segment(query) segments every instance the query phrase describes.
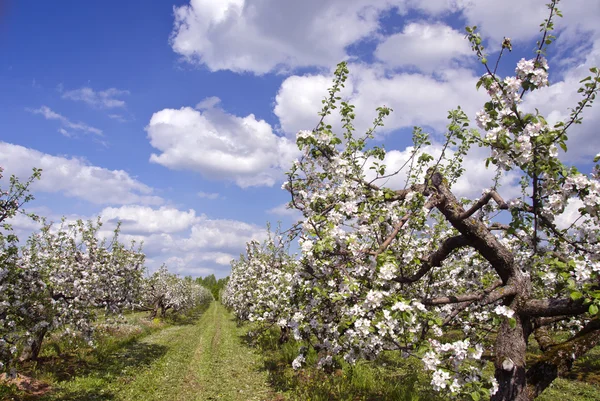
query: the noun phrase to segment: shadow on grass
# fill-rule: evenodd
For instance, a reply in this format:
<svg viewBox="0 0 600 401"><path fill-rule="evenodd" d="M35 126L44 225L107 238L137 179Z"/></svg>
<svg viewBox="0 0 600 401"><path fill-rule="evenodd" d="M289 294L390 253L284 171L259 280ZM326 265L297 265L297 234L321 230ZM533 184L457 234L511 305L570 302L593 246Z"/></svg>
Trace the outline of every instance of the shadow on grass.
<svg viewBox="0 0 600 401"><path fill-rule="evenodd" d="M40 358L36 371L31 373L50 376L55 388L42 395L32 395L25 392L15 393L19 400L59 401L94 400L115 400L115 394L107 388L123 385L132 380L136 372L150 365L167 352L168 347L160 345L143 343L136 339L132 339L124 344L119 348L110 352L91 351L85 359L74 355L67 355L53 356Z"/></svg>
<svg viewBox="0 0 600 401"><path fill-rule="evenodd" d="M600 386L600 347L596 347L585 355L577 360L576 361L572 369L567 376L568 379L577 380Z"/></svg>
<svg viewBox="0 0 600 401"><path fill-rule="evenodd" d="M91 390L77 390L68 392L56 397L49 398L49 400L72 401L105 401L116 400L115 396L112 392L108 392L102 389L93 389ZM28 398L27 400L45 400L48 398Z"/></svg>
<svg viewBox="0 0 600 401"><path fill-rule="evenodd" d="M200 318L209 307L211 303L207 303L198 307L193 310L186 313L166 313L168 314L162 318L169 323L175 325L192 325L197 323Z"/></svg>
<svg viewBox="0 0 600 401"><path fill-rule="evenodd" d="M33 393L14 386L0 385L0 400L37 400L41 401L76 400L113 400L117 396L110 390L124 385L133 380L136 373L149 366L168 352L168 347L155 344L148 344L140 340L156 330L147 328L138 333L122 336L117 332L102 336L99 340L98 347L93 349L86 346L78 347L67 353L61 353L62 346L51 341L45 344L46 353L35 362L29 363L18 370L36 382L39 377L48 388L46 391ZM195 324L208 307L208 303L184 315L171 315L164 319L171 325L188 325Z"/></svg>
<svg viewBox="0 0 600 401"><path fill-rule="evenodd" d="M313 350L306 355L306 367L297 371L292 369L291 363L298 355L301 344L291 341L280 345L278 329L266 331L260 336L250 336L246 333L241 335L241 341L262 351L264 363L262 370L267 371L271 387L279 393L285 393L288 400L335 401L370 401L387 400L410 401L426 400L431 401L440 400L439 395L432 391L429 384L430 379L419 366L420 361L403 358L396 352L384 352L376 361L361 361L352 366L340 359L336 360L334 367L326 371L315 367L318 356Z"/></svg>

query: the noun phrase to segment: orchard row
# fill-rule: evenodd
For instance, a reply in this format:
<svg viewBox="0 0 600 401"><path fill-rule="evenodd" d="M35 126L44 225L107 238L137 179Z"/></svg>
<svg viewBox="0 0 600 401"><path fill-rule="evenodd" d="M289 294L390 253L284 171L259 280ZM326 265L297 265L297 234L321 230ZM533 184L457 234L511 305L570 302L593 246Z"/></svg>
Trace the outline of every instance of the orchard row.
<svg viewBox="0 0 600 401"><path fill-rule="evenodd" d="M211 292L188 278L184 279L167 271L166 265L147 277L143 251L133 243L128 247L119 242L119 227L110 238L103 238L100 230L102 222L63 221L58 225L42 223L42 229L30 235L25 244L21 244L8 221L18 213L24 213L22 205L33 198L27 192L32 180L40 178L40 170L36 170L28 182L20 183L15 177L11 177L9 190L0 190L0 221L3 225L0 235L0 371L14 371L15 362L38 358L45 337L50 333L56 333L72 339L83 339L93 346L95 325L99 315L106 315L109 320L118 321L126 310L150 310L152 317L170 310L177 313L192 309L213 299ZM37 216L29 215L33 219L40 221Z"/></svg>
<svg viewBox="0 0 600 401"><path fill-rule="evenodd" d="M384 148L374 144L375 132L392 109L380 106L372 128L362 135L354 132L354 108L338 95L349 75L346 63L339 64L315 130L298 132L297 145L304 155L293 164L283 188L291 193L289 207L302 213L302 220L284 232L278 231L263 243L249 242L246 253L233 263L231 276L222 298L240 320L281 328L282 342L289 336L305 344L292 366L297 369L306 363L308 351L317 351L319 366L331 370L342 358L351 363L361 358L374 359L384 350L395 350L407 357L419 358L431 376L431 387L455 399L534 400L557 376L565 373L573 362L600 343L600 155L583 163L583 171L568 163L568 133L582 121L583 111L592 104L600 86L600 72L592 67L590 76L581 81L581 99L564 121L549 123L538 111L526 112L521 106L528 93L547 87L549 67L544 55L552 41L553 19L560 14L555 0L549 6L550 16L543 23L535 57L518 61L513 76L501 77L489 63L475 26L467 28L467 37L485 72L476 85L490 96L476 116L477 130L460 108L449 112L446 136L431 138L417 127L406 159L392 166ZM483 152L492 177L486 187L476 186L466 161ZM537 363L526 365L526 349L535 340L543 353ZM334 133L329 116L335 108L340 113L343 136ZM513 47L506 37L499 52L499 59ZM293 256L288 250L296 239L300 251ZM491 375L484 375L487 364L494 364ZM570 334L566 341L557 341L565 332ZM388 180L404 185L386 187Z"/></svg>

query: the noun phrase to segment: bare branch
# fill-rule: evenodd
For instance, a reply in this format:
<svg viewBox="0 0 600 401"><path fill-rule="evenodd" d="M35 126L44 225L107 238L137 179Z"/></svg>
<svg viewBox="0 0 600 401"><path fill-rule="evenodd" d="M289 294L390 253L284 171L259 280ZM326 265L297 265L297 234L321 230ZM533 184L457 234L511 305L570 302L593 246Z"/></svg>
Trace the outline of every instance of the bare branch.
<svg viewBox="0 0 600 401"><path fill-rule="evenodd" d="M460 219L465 219L471 216L485 205L492 199L497 203L499 209L506 210L508 209L508 205L506 203L501 197L495 190L490 190L475 203L471 208L460 215Z"/></svg>
<svg viewBox="0 0 600 401"><path fill-rule="evenodd" d="M588 310L588 305L584 303L582 299L577 300L575 301L569 298L564 298L560 299L533 299L527 300L519 310L521 314L533 317L549 317L565 315L571 315L571 316L584 313Z"/></svg>

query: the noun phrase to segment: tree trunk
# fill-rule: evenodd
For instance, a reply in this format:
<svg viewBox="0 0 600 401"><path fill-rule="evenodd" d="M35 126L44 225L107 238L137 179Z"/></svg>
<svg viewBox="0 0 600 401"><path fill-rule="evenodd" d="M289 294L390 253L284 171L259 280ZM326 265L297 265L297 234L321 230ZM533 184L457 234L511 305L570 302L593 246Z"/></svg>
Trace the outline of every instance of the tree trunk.
<svg viewBox="0 0 600 401"><path fill-rule="evenodd" d="M157 317L158 311L160 307L160 301L156 301L153 306L153 308L150 315L150 319L153 319Z"/></svg>
<svg viewBox="0 0 600 401"><path fill-rule="evenodd" d="M530 401L529 394L527 390L526 369L526 354L527 340L531 332L531 324L529 318L525 317L521 317L515 314L516 325L511 329L508 319L503 322L498 333L495 346L495 377L498 382L499 389L497 393L491 397L491 401Z"/></svg>
<svg viewBox="0 0 600 401"><path fill-rule="evenodd" d="M279 341L280 344L288 343L290 334L290 329L287 327L282 327L281 330Z"/></svg>
<svg viewBox="0 0 600 401"><path fill-rule="evenodd" d="M33 338L31 344L27 345L24 349L21 355L20 360L22 361L37 360L38 357L41 350L43 340L48 329L44 328L39 331L33 335Z"/></svg>

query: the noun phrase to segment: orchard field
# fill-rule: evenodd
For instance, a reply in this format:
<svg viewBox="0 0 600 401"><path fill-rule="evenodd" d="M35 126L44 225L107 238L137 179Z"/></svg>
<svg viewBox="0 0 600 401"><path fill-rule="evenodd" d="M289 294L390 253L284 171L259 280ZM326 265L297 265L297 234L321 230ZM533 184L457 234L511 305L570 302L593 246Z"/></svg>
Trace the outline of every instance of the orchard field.
<svg viewBox="0 0 600 401"><path fill-rule="evenodd" d="M449 82L468 71L481 71L472 82L481 101L476 111L453 104L441 129L426 123L431 110L419 109L408 147L390 151L386 125L399 123L391 106L366 102L374 111L373 123L365 123L353 101L360 85L372 71L349 56L332 71L313 129L297 129L294 144L286 137L273 134L269 124L251 114L242 119L225 113L216 97L206 98L194 108L166 109L154 114L145 129L152 145L164 153L151 155L150 162L178 170L191 167L216 179L227 177L247 193L236 197L230 213L249 215L256 187L281 181L287 203L269 210L293 220L264 228L231 219L180 211L123 170L101 170L74 158L49 171L34 166L29 176L3 175L12 168L0 154L0 386L1 400L351 400L470 400L475 401L600 400L600 147L585 122L588 115L597 128L596 96L600 90L600 69L586 64L599 54L595 34L558 23L563 16L559 0L546 4L533 51L523 53L523 44L508 37L493 41L483 27L469 25L462 35L473 58L447 58L453 69L413 64L401 76L414 84L410 99L425 97L432 82ZM240 13L254 17L260 13L250 5L215 10L216 4L201 1L173 9L177 29L171 33L170 46L190 63L203 63L213 72L229 68L234 72L271 70L248 55L216 60L206 47L220 29L208 29L206 42L194 43L206 11L219 23ZM69 196L88 196L89 202L104 202L104 191L122 181L136 189L113 196L99 217L82 219L86 207L73 203L79 212L57 219L36 198L70 177L101 179L84 191L67 189ZM125 113L124 91L113 88L97 93L89 88L66 92L59 86L62 99L81 101L99 109L120 108ZM66 129L103 135L99 129L68 119L45 106L27 111L60 122L63 136L72 137ZM563 70L560 84L551 83L551 65L577 65L573 70ZM400 50L423 56L425 49L397 38ZM201 191L194 196L227 204L224 195ZM544 113L549 103L560 103L573 100L565 110ZM209 264L231 266L218 280ZM432 63L446 51L439 46L425 58ZM162 194L191 184L174 180ZM433 39L426 35L430 45L453 32L450 27ZM59 157L37 155L42 167ZM383 64L385 50L383 41L374 53ZM389 67L378 79L390 80L395 68ZM280 113L285 82L275 98ZM56 177L75 164L80 171ZM106 179L111 183L97 194L94 190ZM268 161L269 145L280 159ZM412 24L399 35L415 36ZM289 103L301 109L307 102L303 99ZM445 96L465 89L457 83ZM309 73L286 84L316 77ZM248 146L264 146L251 156ZM361 7L361 22L371 15ZM600 18L600 6L589 9ZM237 129L238 137L224 137ZM2 149L16 149L1 141ZM232 55L248 50L241 46Z"/></svg>

